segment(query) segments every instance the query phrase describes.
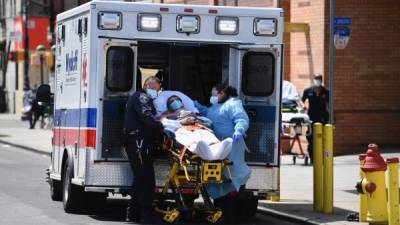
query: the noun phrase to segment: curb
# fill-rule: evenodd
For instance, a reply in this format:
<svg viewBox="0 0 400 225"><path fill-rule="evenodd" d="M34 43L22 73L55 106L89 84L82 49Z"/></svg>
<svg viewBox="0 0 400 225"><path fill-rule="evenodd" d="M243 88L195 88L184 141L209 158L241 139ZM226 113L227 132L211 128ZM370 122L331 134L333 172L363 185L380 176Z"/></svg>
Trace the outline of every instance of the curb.
<svg viewBox="0 0 400 225"><path fill-rule="evenodd" d="M52 153L43 150L34 148L27 146L18 144L11 142L5 141L1 139L0 138L0 143L5 144L18 148L26 150L32 152L40 154L44 154L50 156L51 154Z"/></svg>
<svg viewBox="0 0 400 225"><path fill-rule="evenodd" d="M306 225L317 225L322 224L308 218L294 215L292 214L286 213L279 211L259 206L258 209L258 213L259 213L270 216L287 221L292 222L299 224Z"/></svg>

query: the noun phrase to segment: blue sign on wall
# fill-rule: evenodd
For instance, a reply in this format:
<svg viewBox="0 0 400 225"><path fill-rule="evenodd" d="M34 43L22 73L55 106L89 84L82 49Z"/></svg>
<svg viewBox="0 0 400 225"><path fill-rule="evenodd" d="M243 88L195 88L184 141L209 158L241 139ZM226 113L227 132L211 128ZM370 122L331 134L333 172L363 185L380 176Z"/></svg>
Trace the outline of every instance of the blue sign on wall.
<svg viewBox="0 0 400 225"><path fill-rule="evenodd" d="M351 18L347 17L335 17L334 20L334 25L337 26L347 26L351 24Z"/></svg>
<svg viewBox="0 0 400 225"><path fill-rule="evenodd" d="M344 26L338 26L334 28L334 45L336 49L344 49L347 45L349 41L350 35L350 30L348 27Z"/></svg>

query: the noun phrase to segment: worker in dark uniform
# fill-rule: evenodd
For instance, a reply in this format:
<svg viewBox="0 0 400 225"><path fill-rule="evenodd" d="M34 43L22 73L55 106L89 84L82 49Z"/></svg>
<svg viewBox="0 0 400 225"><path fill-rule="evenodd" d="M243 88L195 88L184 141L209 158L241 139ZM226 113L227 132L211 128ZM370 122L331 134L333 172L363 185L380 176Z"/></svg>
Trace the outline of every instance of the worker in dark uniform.
<svg viewBox="0 0 400 225"><path fill-rule="evenodd" d="M318 122L324 124L328 123L329 117L328 109L329 97L329 92L322 84L322 74L314 74L314 85L304 90L302 98L303 103L308 99L308 108L307 112L313 124ZM308 153L312 163L313 150L312 141L313 139L311 135L307 136L308 146ZM312 134L312 129L310 133Z"/></svg>
<svg viewBox="0 0 400 225"><path fill-rule="evenodd" d="M126 105L124 132L126 140L126 150L133 173L133 179L131 199L128 206L126 220L135 222L150 223L154 222L154 210L152 206L154 197L155 181L155 177L153 163L153 155L157 146L155 143L158 135L164 126L154 118L156 113L153 103L153 99L157 97L157 92L160 88L160 80L153 76L146 79L142 90L136 92L130 95Z"/></svg>

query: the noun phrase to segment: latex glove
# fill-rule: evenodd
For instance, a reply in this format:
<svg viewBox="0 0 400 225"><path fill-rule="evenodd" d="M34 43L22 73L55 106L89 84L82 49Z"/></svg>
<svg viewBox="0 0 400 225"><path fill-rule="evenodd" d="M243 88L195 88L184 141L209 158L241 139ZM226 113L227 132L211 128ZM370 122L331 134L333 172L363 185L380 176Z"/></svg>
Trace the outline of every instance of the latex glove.
<svg viewBox="0 0 400 225"><path fill-rule="evenodd" d="M243 138L243 134L239 131L235 131L232 137L233 141L236 141L234 142L241 140L239 139Z"/></svg>

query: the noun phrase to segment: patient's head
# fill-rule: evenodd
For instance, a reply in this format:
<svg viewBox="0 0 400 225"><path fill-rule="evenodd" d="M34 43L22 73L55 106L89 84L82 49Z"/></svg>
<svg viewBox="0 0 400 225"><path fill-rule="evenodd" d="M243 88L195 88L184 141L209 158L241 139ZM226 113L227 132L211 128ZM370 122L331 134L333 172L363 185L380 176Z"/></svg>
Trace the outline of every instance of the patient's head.
<svg viewBox="0 0 400 225"><path fill-rule="evenodd" d="M172 113L179 111L180 109L184 109L184 106L182 100L178 96L174 95L173 95L167 99L167 107L169 112Z"/></svg>

